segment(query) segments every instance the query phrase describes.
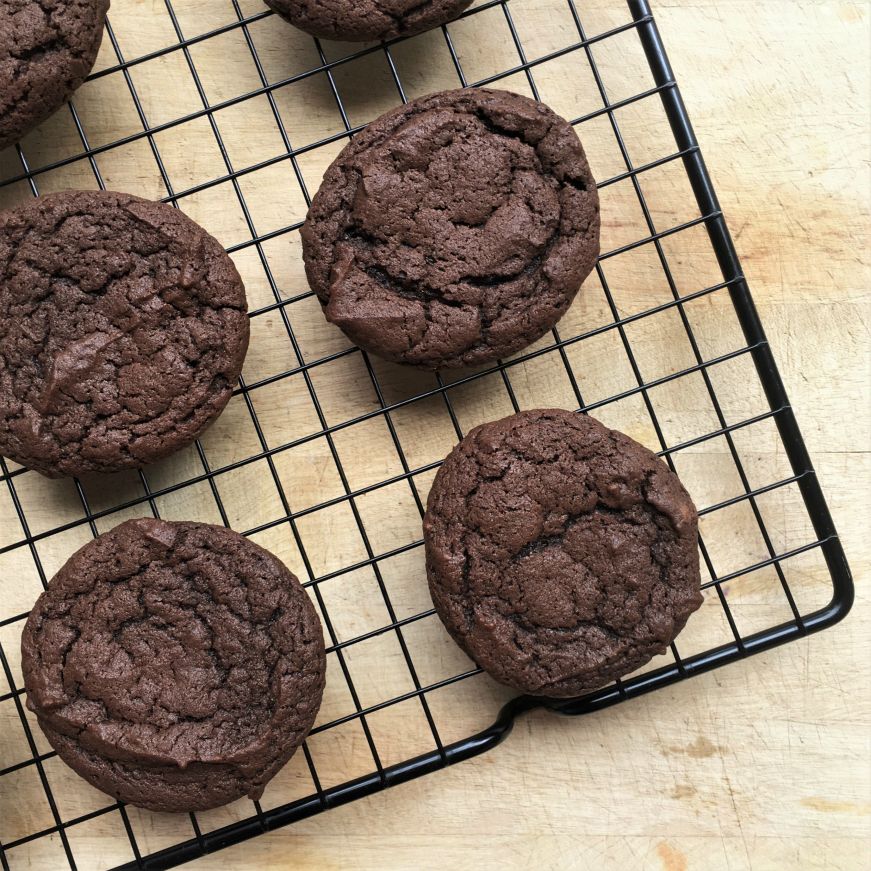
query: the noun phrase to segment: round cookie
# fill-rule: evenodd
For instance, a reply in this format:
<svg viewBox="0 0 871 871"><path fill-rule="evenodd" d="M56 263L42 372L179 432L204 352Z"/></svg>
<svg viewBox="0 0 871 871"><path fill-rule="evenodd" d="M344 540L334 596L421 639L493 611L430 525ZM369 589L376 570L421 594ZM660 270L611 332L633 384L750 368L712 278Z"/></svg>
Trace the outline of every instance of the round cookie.
<svg viewBox="0 0 871 871"><path fill-rule="evenodd" d="M24 135L56 111L83 82L93 67L102 39L109 0L0 0L0 149L19 141Z"/></svg>
<svg viewBox="0 0 871 871"><path fill-rule="evenodd" d="M608 429L591 418L561 410L526 411L473 429L443 462L430 492L424 526L428 580L435 607L448 631L465 652L497 680L526 693L554 697L575 697L635 670L666 649L701 603L696 510L676 475L651 452L624 434Z"/></svg>
<svg viewBox="0 0 871 871"><path fill-rule="evenodd" d="M325 315L361 347L390 360L429 369L479 365L510 355L537 340L560 320L595 263L599 252L599 199L582 147L571 125L540 103L502 90L468 89L434 94L414 101L376 120L347 146L327 172L301 233L308 280L325 308Z"/></svg>
<svg viewBox="0 0 871 871"><path fill-rule="evenodd" d="M400 36L408 36L426 31L450 21L472 4L471 0L373 0L265 0L266 4L295 26L315 37L348 41L384 40Z"/></svg>
<svg viewBox="0 0 871 871"><path fill-rule="evenodd" d="M320 704L325 678L325 653L321 626L314 607L298 581L277 558L233 531L207 524L140 519L126 522L79 549L51 581L29 615L22 637L22 663L29 708L37 715L42 730L61 758L96 788L132 804L161 812L211 809L246 795L257 800L271 777L286 763L311 729Z"/></svg>
<svg viewBox="0 0 871 871"><path fill-rule="evenodd" d="M173 207L114 192L69 192L38 198L19 208L0 213L0 454L52 477L138 467L156 461L193 442L223 410L239 377L248 344L249 326L244 287L235 266L218 241Z"/></svg>

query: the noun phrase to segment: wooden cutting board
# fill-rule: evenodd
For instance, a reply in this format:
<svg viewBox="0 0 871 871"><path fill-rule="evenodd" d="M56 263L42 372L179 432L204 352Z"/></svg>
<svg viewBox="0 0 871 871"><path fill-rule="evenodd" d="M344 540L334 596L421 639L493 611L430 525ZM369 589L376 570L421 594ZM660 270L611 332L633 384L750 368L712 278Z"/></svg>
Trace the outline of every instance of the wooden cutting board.
<svg viewBox="0 0 871 871"><path fill-rule="evenodd" d="M198 869L406 869L559 868L670 871L817 869L855 871L871 868L871 770L868 763L871 696L869 495L871 488L871 402L869 398L869 45L870 3L827 0L659 0L653 8L760 310L857 581L857 602L847 621L828 632L577 722L538 714L520 722L505 745L480 758L194 863ZM605 14L615 0L579 0L579 8Z"/></svg>
<svg viewBox="0 0 871 871"><path fill-rule="evenodd" d="M783 375L858 582L856 607L846 622L827 632L595 715L569 721L538 713L521 720L504 746L475 760L292 826L193 864L198 869L400 869L561 868L678 871L734 869L868 869L871 832L871 660L867 579L871 562L868 526L871 485L871 365L869 335L869 36L871 3L818 0L658 0L654 11ZM225 172L206 120L155 136L169 174L183 190ZM151 125L197 110L197 97L179 54L131 71ZM239 166L265 159L279 150L267 104L219 113L230 156ZM172 41L160 0L113 0L121 47L131 57ZM479 79L517 63L514 46L482 13L456 39L470 78ZM107 76L76 97L93 147L142 128L134 109L114 103ZM560 29L572 24L557 0L511 0L511 13L531 58L568 43ZM165 196L148 145L141 140L98 158L106 184L149 196ZM300 196L265 172L240 179L260 232L286 224L305 210ZM109 818L99 817L74 832L80 869L103 868L129 857L129 844ZM230 44L219 52L211 41L191 48L210 100L251 88ZM595 83L555 64L535 70L544 98L566 113L596 105ZM278 319L258 318L246 375L263 378L293 366ZM244 221L223 199L227 186L189 197L184 208L230 245L244 237ZM256 480L240 475L223 481L233 523L249 529L272 516ZM287 472L296 497L318 501L333 495L323 472L330 462L313 444ZM397 102L387 82L346 77L338 85L351 99L353 125ZM327 415L368 410L352 371L317 384ZM210 434L207 450L220 465L252 449L232 408ZM76 516L76 495L65 499L54 484L28 495L37 526L49 528ZM644 64L610 40L592 47L615 89L640 87L631 78ZM632 203L614 186L604 207L606 248L633 239ZM650 189L655 218L663 227L684 219L685 192L666 172ZM60 147L81 148L68 116L59 117L26 144L35 160ZM303 88L299 97L311 111L296 114L291 136L314 141L330 129L323 102ZM623 0L574 0L591 33L627 20ZM307 426L286 384L259 412L269 428ZM206 486L160 502L163 515L215 519ZM648 366L661 364L670 342L667 324L650 320L632 338ZM337 442L347 462L377 482L393 472L369 465L370 432ZM182 27L206 29L223 14L216 0L175 0ZM134 823L143 850L168 846L175 831L167 818L137 813ZM305 322L304 339L324 354L339 340L314 307L293 314ZM280 284L303 290L298 253L277 245L268 251ZM787 539L805 528L798 503L783 493L767 503ZM41 188L95 185L89 164L85 160L40 177ZM601 147L607 126L583 125L599 177L620 172ZM693 423L690 399L676 392L663 398L663 417L676 427ZM83 814L93 797L58 764L49 775L63 778L64 800ZM636 156L663 131L629 108L628 128L643 131L627 144ZM606 349L580 362L613 393L619 389ZM759 592L735 604L740 620L766 622L772 603ZM507 411L482 387L462 408L483 420ZM621 291L640 309L648 289L643 266L623 274ZM388 719L379 740L400 754L410 739L405 719ZM318 764L348 774L359 748L336 741L334 758L322 757ZM315 185L338 143L300 160L309 186ZM438 455L425 419L408 420L408 443ZM273 69L290 68L312 47L299 41L299 58L274 42L266 61ZM55 837L41 839L30 868L51 868L60 848ZM80 541L53 537L44 543L53 569ZM444 56L410 85L420 87L454 74ZM711 448L694 456L710 484L724 456ZM26 799L6 795L2 810L28 826ZM775 438L754 444L754 463L777 462ZM365 618L352 598L333 605L350 626ZM340 524L328 537L335 559L349 564ZM630 418L608 421L647 441L651 434ZM0 191L0 205L31 195L22 184ZM709 329L728 310L714 301L702 312ZM680 278L689 282L700 265L691 257L679 262ZM548 386L530 372L524 404ZM728 400L741 403L741 380L724 384ZM400 45L393 56L404 73L415 66ZM457 738L471 727L455 709ZM260 8L259 0L241 0L246 15ZM524 90L522 75L499 85ZM374 506L392 521L391 504ZM21 171L0 162L3 175ZM257 268L243 253L241 268ZM259 295L263 280L248 284Z"/></svg>
<svg viewBox="0 0 871 871"><path fill-rule="evenodd" d="M852 871L871 868L871 775L869 750L871 688L870 611L867 586L871 557L868 531L871 484L871 418L869 350L869 31L871 3L828 0L659 0L654 11L794 406L858 582L856 606L846 622L828 632L577 722L538 714L520 722L506 744L481 758L193 863L198 869L399 869L560 868L671 871L818 869ZM611 6L610 0L580 0L580 8Z"/></svg>

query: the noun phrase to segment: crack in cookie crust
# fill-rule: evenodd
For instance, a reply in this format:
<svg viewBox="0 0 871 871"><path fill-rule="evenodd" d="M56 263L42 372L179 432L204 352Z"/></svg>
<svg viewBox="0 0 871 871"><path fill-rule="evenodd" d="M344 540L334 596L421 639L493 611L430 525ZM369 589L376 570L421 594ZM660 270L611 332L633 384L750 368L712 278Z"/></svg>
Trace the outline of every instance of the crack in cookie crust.
<svg viewBox="0 0 871 871"><path fill-rule="evenodd" d="M641 445L587 417L560 410L527 411L475 429L454 449L438 472L429 497L424 526L429 584L435 607L449 632L465 651L497 680L534 695L575 696L637 669L667 647L701 603L696 510L680 482L662 461Z"/></svg>

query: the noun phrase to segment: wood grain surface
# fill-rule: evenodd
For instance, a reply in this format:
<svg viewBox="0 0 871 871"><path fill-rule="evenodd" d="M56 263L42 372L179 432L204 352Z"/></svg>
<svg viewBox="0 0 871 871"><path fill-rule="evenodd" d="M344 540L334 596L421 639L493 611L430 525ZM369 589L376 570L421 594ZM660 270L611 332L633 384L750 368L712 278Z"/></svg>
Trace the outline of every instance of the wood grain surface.
<svg viewBox="0 0 871 871"><path fill-rule="evenodd" d="M869 496L871 489L871 343L869 339L869 47L871 3L821 0L658 0L654 11L775 353L856 577L857 601L851 617L834 629L600 713L573 720L535 713L519 720L507 743L480 758L294 825L194 863L196 869L403 869L556 868L687 871L871 868L871 701ZM155 198L186 191L236 168L266 160L286 150L265 96L214 113L226 150L222 155L206 116L154 134L166 177L158 169L120 72L87 84L74 103L92 148L129 134L131 143L96 156L104 184ZM348 346L309 299L287 305L298 343L292 347L279 315L255 317L246 381L268 444L289 442L380 407L369 376L356 354L310 370L324 419L319 419L302 376L269 381L275 375ZM336 432L334 446L350 478L343 483L323 437L275 455L276 484L261 460L216 478L230 525L244 532L284 516L283 494L294 512L403 473L390 433L378 416ZM236 32L189 49L201 77L199 93L180 52L131 69L131 79L152 128L261 86ZM231 182L184 195L181 207L231 247L302 218L306 205L287 160L238 178L252 224L248 225ZM367 557L346 501L298 520L308 564L282 524L255 535L303 577L322 576ZM669 299L661 267L647 252L608 260L565 320L564 334L579 333L614 319L601 289L603 276L623 317ZM28 473L13 479L35 534L72 522L70 530L42 538L37 550L48 575L91 535L76 488ZM414 494L425 499L431 471L357 500L372 552L384 553L420 537ZM503 13L497 8L451 27L452 39L470 82L518 63ZM297 243L281 236L263 244L276 290L251 245L235 254L255 308L305 292ZM685 332L673 309L625 328L647 381L694 365ZM632 374L615 330L567 350L588 403L633 388ZM275 93L289 141L305 144L339 130L328 84L317 76ZM339 638L352 638L386 622L372 571L359 570L322 589ZM669 445L717 427L701 380L689 375L650 393ZM594 112L602 101L586 61L575 52L535 68L541 97L570 118ZM432 711L447 742L488 723L505 692L479 677L432 697ZM383 54L334 72L352 126L370 120L399 99ZM511 0L508 8L530 59L552 52L578 39L563 0ZM411 469L441 458L457 436L435 398L391 416ZM412 687L395 642L349 647L349 666L364 707ZM0 840L7 842L53 823L32 765L0 782ZM162 1L113 0L112 20L121 51L134 58L175 41ZM734 465L721 438L679 455L678 469L701 506L740 493ZM391 50L408 96L457 84L443 38L432 33ZM766 557L752 515L740 508L702 526L720 575ZM357 722L314 736L310 749L326 786L372 770L372 761ZM632 33L595 43L592 50L612 102L640 92L653 83ZM750 632L790 617L775 574L769 570L730 585L727 596L741 632ZM385 765L429 749L426 723L416 702L387 708L369 721ZM68 829L80 869L99 869L133 858L116 811ZM270 81L319 64L310 41L271 18L251 30ZM618 111L627 152L637 167L674 150L656 97ZM656 229L698 216L677 161L639 177ZM262 449L248 410L239 398L203 440L210 467L220 469ZM511 381L520 406L574 404L560 361L552 352L512 370ZM741 346L728 297L713 292L685 307L706 360ZM695 292L720 280L703 231L663 243L680 294ZM433 618L410 626L408 641L423 684L468 667ZM614 249L648 234L630 181L603 188L603 250ZM743 356L711 371L727 420L744 419L765 408L751 368ZM735 439L753 487L790 474L772 425L759 425ZM151 509L147 502L110 514L111 507L143 496L142 482L134 475L82 485L99 530ZM813 540L795 488L786 486L759 502L779 551ZM400 619L427 608L420 553L385 561L382 575ZM511 411L510 397L496 375L453 390L461 428ZM34 167L82 151L71 114L61 113L24 141L25 156ZM26 612L40 588L30 555L24 547L2 556L4 613ZM52 758L44 766L64 820L97 810L105 801ZM605 115L579 125L598 179L612 178L626 170ZM156 498L161 516L221 521L207 482ZM788 579L804 612L825 603L827 580L818 553L789 563ZM191 834L188 820L128 811L142 851L155 851ZM683 655L729 640L717 598L711 595L678 642ZM222 0L176 0L178 23L187 37L235 19L233 5ZM637 396L597 409L597 416L657 448L651 420ZM64 868L56 833L10 851L11 868ZM620 0L574 0L590 36L628 20ZM97 186L92 165L85 159L36 176L40 191ZM201 459L192 450L147 472L152 492L202 473ZM312 791L302 757L292 762L263 799L268 808ZM8 766L29 753L10 702L0 705L0 762ZM385 403L426 390L417 375L375 363ZM310 191L342 143L300 154L297 166ZM20 539L14 507L0 494L1 544ZM320 723L348 713L348 689L328 691ZM205 831L248 814L248 804L200 816ZM0 207L32 195L24 181L0 189ZM0 631L16 682L16 623ZM0 153L0 181L22 172L14 151ZM529 93L523 75L497 85ZM99 68L117 62L105 45ZM248 15L262 7L248 0L239 6ZM334 664L329 684L342 686Z"/></svg>

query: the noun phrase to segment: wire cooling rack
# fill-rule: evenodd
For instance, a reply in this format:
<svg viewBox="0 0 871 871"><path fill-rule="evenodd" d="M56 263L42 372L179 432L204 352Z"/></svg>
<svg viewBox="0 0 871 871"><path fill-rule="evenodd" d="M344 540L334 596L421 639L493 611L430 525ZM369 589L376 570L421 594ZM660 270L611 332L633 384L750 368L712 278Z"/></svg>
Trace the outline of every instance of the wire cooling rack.
<svg viewBox="0 0 871 871"><path fill-rule="evenodd" d="M312 41L251 0L167 1L115 0L98 68L69 107L0 158L0 207L55 189L110 187L172 202L223 240L246 280L251 304L252 346L239 389L221 419L195 447L155 467L107 480L51 481L0 460L0 752L0 858L3 868L166 868L483 752L507 736L516 714L537 705L571 715L606 706L829 626L847 614L853 598L848 567L757 315L648 4L641 0L621 4L558 0L483 0L447 28L407 40L363 47ZM187 816L154 815L117 804L86 785L60 763L25 709L17 643L27 611L47 580L77 546L128 517L142 515L224 522L279 554L301 576L322 616L328 643L328 684L323 708L311 738L256 803L244 800L217 811ZM363 125L399 100L458 85L489 84L539 97L575 123L601 185L604 254L574 307L549 337L500 365L441 378L368 359L325 322L302 276L297 232L312 194L330 160ZM669 652L636 674L579 700L554 703L509 695L477 670L445 635L426 595L420 524L427 490L441 458L472 425L523 408L552 405L585 409L656 449L681 476L700 506L705 603Z"/></svg>

